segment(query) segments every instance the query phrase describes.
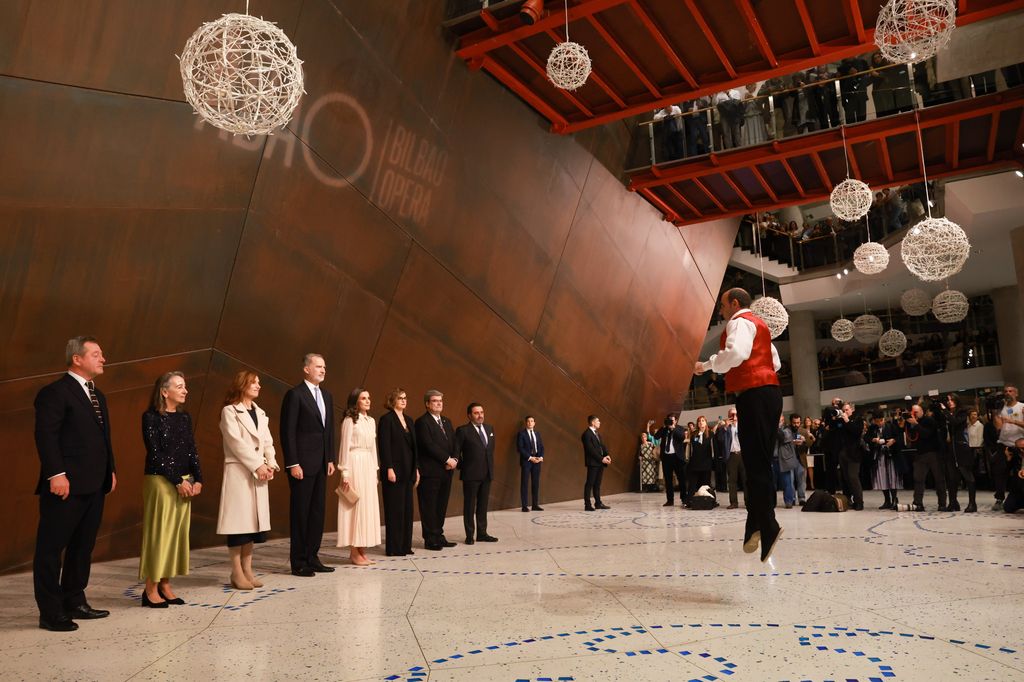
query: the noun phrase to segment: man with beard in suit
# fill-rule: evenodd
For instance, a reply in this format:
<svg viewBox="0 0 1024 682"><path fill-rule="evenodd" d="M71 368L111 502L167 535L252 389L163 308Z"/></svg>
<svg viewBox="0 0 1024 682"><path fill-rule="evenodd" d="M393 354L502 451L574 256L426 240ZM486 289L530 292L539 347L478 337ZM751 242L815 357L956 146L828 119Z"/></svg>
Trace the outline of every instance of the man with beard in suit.
<svg viewBox="0 0 1024 682"><path fill-rule="evenodd" d="M452 474L459 462L455 457L455 432L450 420L442 415L443 407L443 395L440 391L432 389L426 392L424 400L427 411L415 421L415 425L420 483L417 489L422 532L426 549L437 551L447 547L454 547L456 543L448 541L444 535L444 526L451 487Z"/></svg>
<svg viewBox="0 0 1024 682"><path fill-rule="evenodd" d="M40 616L39 628L62 633L77 630L76 620L105 618L110 611L94 609L88 604L85 593L90 574L92 553L102 517L105 495L115 490L117 483L111 441L110 419L105 397L92 381L104 371L105 359L95 337L79 336L68 340L65 356L68 369L58 380L43 387L35 398L35 442L41 465L36 491L41 506L33 566L34 593Z"/></svg>
<svg viewBox="0 0 1024 682"><path fill-rule="evenodd" d="M478 403L470 403L467 408L468 423L458 428L455 435L455 457L458 461L463 485L464 507L464 522L466 533L466 544L474 544L475 540L483 542L496 542L497 538L487 534L487 516L489 492L494 470L494 437L493 428L484 422L484 408Z"/></svg>
<svg viewBox="0 0 1024 682"><path fill-rule="evenodd" d="M312 577L318 572L333 572L334 568L325 566L318 557L324 527L326 478L334 474L334 456L336 451L333 426L333 399L330 393L322 390L320 386L325 377L326 367L324 358L315 352L304 355L303 373L305 379L285 394L281 411L280 440L284 455L290 491L290 561L292 574L301 577Z"/></svg>
<svg viewBox="0 0 1024 682"><path fill-rule="evenodd" d="M601 501L600 487L604 468L610 464L611 459L608 449L604 444L598 433L601 424L599 417L591 414L588 418L588 427L581 436L587 472L584 493L585 511L594 511L598 509L611 509ZM591 493L593 494L594 504L591 504Z"/></svg>

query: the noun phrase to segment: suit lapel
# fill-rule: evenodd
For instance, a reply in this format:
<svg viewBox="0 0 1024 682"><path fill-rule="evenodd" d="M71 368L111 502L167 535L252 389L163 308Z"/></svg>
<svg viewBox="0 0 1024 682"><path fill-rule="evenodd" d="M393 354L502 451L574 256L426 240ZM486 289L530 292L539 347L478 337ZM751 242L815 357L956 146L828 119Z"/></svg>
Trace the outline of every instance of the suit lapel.
<svg viewBox="0 0 1024 682"><path fill-rule="evenodd" d="M247 431L255 438L259 441L259 434L256 426L242 403L238 403L234 406L239 420ZM257 415L259 418L259 412L257 409Z"/></svg>
<svg viewBox="0 0 1024 682"><path fill-rule="evenodd" d="M103 429L103 425L97 417L95 410L90 399L86 394L86 390L79 384L77 380L67 374L64 375L66 387L87 410L98 427ZM100 396L97 390L97 400L100 402L101 410L106 417L105 402Z"/></svg>
<svg viewBox="0 0 1024 682"><path fill-rule="evenodd" d="M298 388L303 402L311 411L317 419L322 425L326 418L322 420L320 418L320 411L308 386L303 382ZM325 400L325 415L327 414L326 405L326 397Z"/></svg>

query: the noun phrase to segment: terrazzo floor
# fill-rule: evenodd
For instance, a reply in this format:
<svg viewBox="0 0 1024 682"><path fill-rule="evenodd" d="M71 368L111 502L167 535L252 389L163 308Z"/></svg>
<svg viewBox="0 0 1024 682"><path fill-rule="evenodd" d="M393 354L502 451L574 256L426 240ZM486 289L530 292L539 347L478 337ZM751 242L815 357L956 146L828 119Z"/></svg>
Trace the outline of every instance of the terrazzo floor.
<svg viewBox="0 0 1024 682"><path fill-rule="evenodd" d="M226 549L194 550L191 575L174 583L189 604L160 611L140 608L136 559L95 564L89 594L91 605L113 611L109 619L82 622L74 634L38 630L29 573L0 578L0 680L322 680L541 681L594 680L751 681L1024 680L1024 517L993 513L898 513L874 510L882 499L868 492L867 511L825 515L778 509L785 534L768 564L741 550L744 510L693 511L662 507L663 495L622 494L604 499L613 509L586 514L580 502L545 504L545 512L492 511L489 531L501 539L497 544L462 545L461 518L448 518L446 535L460 545L438 553L424 550L415 530L414 557L387 558L382 547L371 552L375 567L351 567L329 534L321 557L338 571L306 579L287 573L287 539L257 547L255 565L266 586L252 592L233 591L227 584Z"/></svg>

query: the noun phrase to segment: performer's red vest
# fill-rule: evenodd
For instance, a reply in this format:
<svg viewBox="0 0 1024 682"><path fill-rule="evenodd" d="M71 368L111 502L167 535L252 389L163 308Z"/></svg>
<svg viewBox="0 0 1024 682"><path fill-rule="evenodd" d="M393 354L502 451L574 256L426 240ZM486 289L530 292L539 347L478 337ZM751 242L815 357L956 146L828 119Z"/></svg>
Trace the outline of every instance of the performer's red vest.
<svg viewBox="0 0 1024 682"><path fill-rule="evenodd" d="M747 311L736 316L736 319L742 318L752 322L756 328L756 332L749 358L726 373L726 391L738 394L748 389L768 385L778 385L779 381L775 370L772 356L770 331L766 324L754 313ZM724 349L726 344L726 334L724 330L720 339L720 349Z"/></svg>

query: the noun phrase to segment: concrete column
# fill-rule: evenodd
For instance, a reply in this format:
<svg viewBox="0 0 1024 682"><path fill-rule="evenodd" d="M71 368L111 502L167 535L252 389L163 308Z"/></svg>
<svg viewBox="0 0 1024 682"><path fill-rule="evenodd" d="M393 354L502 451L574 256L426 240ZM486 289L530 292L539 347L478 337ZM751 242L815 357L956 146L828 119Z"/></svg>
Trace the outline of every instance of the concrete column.
<svg viewBox="0 0 1024 682"><path fill-rule="evenodd" d="M809 311L796 311L790 313L789 324L790 363L792 370L794 389L794 410L802 416L817 416L821 413L819 374L813 313Z"/></svg>

